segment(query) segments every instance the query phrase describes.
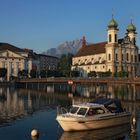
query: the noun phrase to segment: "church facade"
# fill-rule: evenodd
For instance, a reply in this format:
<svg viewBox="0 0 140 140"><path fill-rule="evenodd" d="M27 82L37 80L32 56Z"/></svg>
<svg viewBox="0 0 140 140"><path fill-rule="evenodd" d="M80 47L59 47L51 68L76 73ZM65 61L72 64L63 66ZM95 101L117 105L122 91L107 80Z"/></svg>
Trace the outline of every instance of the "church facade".
<svg viewBox="0 0 140 140"><path fill-rule="evenodd" d="M86 78L91 71L100 72L105 72L110 71L113 75L118 72L122 72L123 71L127 73L129 77L134 77L137 75L137 71L139 63L138 51L138 47L136 44L136 28L132 22L129 24L126 30L126 34L124 38L118 39L118 25L116 21L112 18L108 25L107 34L107 41L103 42L98 42L100 43L86 45L86 41L84 36L83 39L82 46L75 56L73 57L72 62L72 70L77 70L79 71L81 76Z"/></svg>

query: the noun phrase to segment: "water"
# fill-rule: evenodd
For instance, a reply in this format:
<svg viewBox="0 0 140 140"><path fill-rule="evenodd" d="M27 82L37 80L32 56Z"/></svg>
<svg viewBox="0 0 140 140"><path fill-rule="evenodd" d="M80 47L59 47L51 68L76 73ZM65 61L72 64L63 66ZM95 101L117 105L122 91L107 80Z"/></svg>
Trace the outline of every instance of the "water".
<svg viewBox="0 0 140 140"><path fill-rule="evenodd" d="M74 93L70 93L63 88L55 90L55 86L48 86L47 91L38 91L21 89L9 88L0 88L0 140L32 140L31 135L31 130L35 128L39 131L40 135L38 140L87 140L99 139L108 140L140 140L140 123L139 119L140 113L140 87L135 85L109 85L111 86L103 85L83 85L81 86L77 86ZM124 107L132 113L133 121L131 127L131 132L129 126L123 125L125 126L119 126L117 127L93 131L77 132L69 133L63 132L63 131L56 121L56 108L59 104L59 106L69 107L72 103L76 103L88 101L100 96L108 98L117 98L121 100Z"/></svg>

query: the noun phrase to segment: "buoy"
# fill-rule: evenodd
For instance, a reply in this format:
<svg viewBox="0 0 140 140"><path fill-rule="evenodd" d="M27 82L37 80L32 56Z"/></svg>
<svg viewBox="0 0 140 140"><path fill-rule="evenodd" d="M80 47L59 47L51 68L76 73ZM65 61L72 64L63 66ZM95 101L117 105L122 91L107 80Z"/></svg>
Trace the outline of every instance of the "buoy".
<svg viewBox="0 0 140 140"><path fill-rule="evenodd" d="M31 131L31 136L34 137L38 137L39 135L39 134L38 130L34 129Z"/></svg>

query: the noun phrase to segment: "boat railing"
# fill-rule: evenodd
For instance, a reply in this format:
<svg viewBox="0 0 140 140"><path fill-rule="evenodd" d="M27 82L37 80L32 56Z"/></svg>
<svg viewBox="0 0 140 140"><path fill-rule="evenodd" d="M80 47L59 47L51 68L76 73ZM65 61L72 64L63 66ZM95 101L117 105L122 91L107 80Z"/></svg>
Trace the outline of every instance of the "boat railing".
<svg viewBox="0 0 140 140"><path fill-rule="evenodd" d="M57 114L59 115L68 113L68 110L66 108L62 107L59 107L58 105L57 110Z"/></svg>

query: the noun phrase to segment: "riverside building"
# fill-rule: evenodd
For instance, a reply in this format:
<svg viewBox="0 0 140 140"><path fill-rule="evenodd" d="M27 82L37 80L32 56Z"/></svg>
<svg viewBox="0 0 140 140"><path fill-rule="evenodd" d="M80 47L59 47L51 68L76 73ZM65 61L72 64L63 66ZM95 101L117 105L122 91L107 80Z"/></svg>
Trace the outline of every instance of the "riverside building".
<svg viewBox="0 0 140 140"><path fill-rule="evenodd" d="M21 49L10 44L6 43L0 43L0 68L5 68L7 71L6 79L5 80L9 81L11 76L18 77L18 72L23 70L27 70L29 75L31 68L32 70L32 60L30 56L29 58L29 53L23 49Z"/></svg>
<svg viewBox="0 0 140 140"><path fill-rule="evenodd" d="M79 71L81 76L83 77L87 77L89 72L93 71L98 72L105 72L109 71L114 75L115 73L124 71L127 73L129 77L134 77L137 75L137 71L139 63L138 54L138 47L136 44L136 34L137 36L136 28L132 22L129 24L126 30L126 33L124 37L120 39L118 39L118 34L119 28L118 30L118 25L114 18L112 18L108 25L107 32L107 41L103 42L98 42L100 43L86 45L86 41L84 36L83 39L82 46L75 56L73 57L72 62L72 70L77 70Z"/></svg>

